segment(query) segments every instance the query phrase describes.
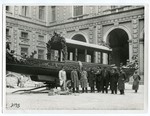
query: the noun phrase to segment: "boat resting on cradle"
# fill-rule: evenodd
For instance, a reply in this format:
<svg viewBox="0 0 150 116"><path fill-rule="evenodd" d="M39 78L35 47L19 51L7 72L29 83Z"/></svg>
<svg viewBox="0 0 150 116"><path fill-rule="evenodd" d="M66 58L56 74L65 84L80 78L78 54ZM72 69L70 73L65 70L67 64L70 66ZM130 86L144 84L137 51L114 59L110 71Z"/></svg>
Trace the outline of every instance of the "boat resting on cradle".
<svg viewBox="0 0 150 116"><path fill-rule="evenodd" d="M44 82L52 86L56 86L59 85L59 81L58 74L62 67L64 67L66 71L67 76L67 80L70 80L70 74L74 67L76 67L79 72L83 66L87 72L88 71L92 68L96 71L97 67L107 67L108 70L111 70L111 65L107 65L98 63L92 63L76 61L72 61L66 60L67 58L67 47L72 46L77 47L81 46L80 47L88 49L92 49L99 51L104 51L111 52L111 51L108 47L89 44L81 42L76 43L76 41L66 39L58 34L54 32L54 36L48 41L47 46L47 60L44 60L32 58L22 57L22 56L18 59L14 54L10 54L10 52L6 51L6 70L18 73L26 74L30 75L32 81ZM48 59L52 58L51 57L51 51L52 49L62 51L63 56L63 60L62 62L58 61L52 61ZM134 66L132 67L128 66L130 67L123 68L127 75L127 81L128 81L130 76L133 75L133 74L135 70ZM9 43L8 43L6 47L6 50L10 50ZM34 51L32 55L37 54Z"/></svg>
<svg viewBox="0 0 150 116"><path fill-rule="evenodd" d="M86 71L89 71L90 69L91 68L95 70L96 72L97 67L107 67L108 70L112 70L110 69L113 68L111 65L107 65L98 63L92 63L76 61L66 61L62 62L56 61L44 60L31 58L27 58L19 60L14 60L14 58L11 58L7 56L6 61L6 70L9 71L24 74L30 75L31 79L31 80L40 82L44 82L48 84L54 84L55 86L59 85L59 81L58 74L62 67L64 67L66 71L67 76L67 80L70 80L70 74L74 67L76 67L79 72L82 66L83 67L84 67ZM123 69L125 72L127 76L127 81L129 81L129 77L134 74L135 68L131 67L123 67Z"/></svg>

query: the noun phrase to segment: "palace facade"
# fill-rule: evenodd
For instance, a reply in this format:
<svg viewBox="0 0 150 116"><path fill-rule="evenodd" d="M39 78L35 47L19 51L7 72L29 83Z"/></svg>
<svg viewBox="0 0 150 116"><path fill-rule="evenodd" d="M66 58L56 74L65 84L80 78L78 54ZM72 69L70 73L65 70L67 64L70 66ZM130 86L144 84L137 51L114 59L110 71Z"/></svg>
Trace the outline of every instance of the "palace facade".
<svg viewBox="0 0 150 116"><path fill-rule="evenodd" d="M12 50L15 50L16 54L22 55L26 54L30 56L32 52L37 51L35 58L43 59L47 59L46 52L47 54L46 44L51 38L54 32L56 32L65 38L67 43L68 49L68 60L90 62L100 63L107 64L114 64L118 66L120 65L120 63L126 64L127 60L132 61L133 56L137 57L139 66L139 71L140 75L144 75L144 6L6 6L6 34L7 42L9 42ZM62 57L57 50L53 50L51 60L58 60L58 57Z"/></svg>

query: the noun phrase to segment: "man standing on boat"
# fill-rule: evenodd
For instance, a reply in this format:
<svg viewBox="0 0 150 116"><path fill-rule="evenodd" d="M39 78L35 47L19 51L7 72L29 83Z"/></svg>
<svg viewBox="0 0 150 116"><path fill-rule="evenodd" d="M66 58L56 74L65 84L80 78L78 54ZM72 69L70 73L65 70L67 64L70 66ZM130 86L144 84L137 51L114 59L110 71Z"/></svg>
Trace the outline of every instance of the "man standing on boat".
<svg viewBox="0 0 150 116"><path fill-rule="evenodd" d="M61 89L64 91L66 90L66 72L63 66L62 68L59 72L59 77Z"/></svg>

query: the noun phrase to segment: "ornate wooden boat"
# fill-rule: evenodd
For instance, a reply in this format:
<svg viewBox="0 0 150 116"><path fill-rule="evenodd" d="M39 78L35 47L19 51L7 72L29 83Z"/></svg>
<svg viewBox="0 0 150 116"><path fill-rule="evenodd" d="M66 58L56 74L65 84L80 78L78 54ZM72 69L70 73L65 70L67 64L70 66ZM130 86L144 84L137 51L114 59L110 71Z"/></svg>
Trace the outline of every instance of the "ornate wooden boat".
<svg viewBox="0 0 150 116"><path fill-rule="evenodd" d="M32 80L36 81L45 82L49 84L51 83L55 84L59 84L58 74L62 67L64 67L67 73L67 77L68 81L70 78L70 74L74 67L76 67L79 72L82 66L83 67L84 67L88 72L90 68L92 68L96 71L97 67L107 67L108 70L111 70L111 65L106 65L98 63L92 63L76 61L72 61L66 60L66 56L67 50L65 40L64 38L59 36L56 33L52 38L47 44L47 59L50 59L51 51L52 48L61 49L62 49L63 57L64 58L63 61L56 61L44 60L32 58L24 58L22 56L19 60L16 58L11 54L8 52L6 52L6 70L9 71L30 75ZM123 68L127 75L129 81L129 77L134 74L135 68L133 67L125 67ZM5 47L9 47L8 45ZM58 46L59 44L59 48Z"/></svg>

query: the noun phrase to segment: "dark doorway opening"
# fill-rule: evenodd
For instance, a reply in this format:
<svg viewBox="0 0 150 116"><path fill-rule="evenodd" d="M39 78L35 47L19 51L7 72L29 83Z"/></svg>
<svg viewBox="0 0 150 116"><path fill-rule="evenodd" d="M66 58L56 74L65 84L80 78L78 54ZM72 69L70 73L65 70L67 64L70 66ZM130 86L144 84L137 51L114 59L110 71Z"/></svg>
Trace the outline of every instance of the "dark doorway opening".
<svg viewBox="0 0 150 116"><path fill-rule="evenodd" d="M121 62L124 66L126 63L127 59L129 59L129 44L128 42L129 38L127 32L122 29L117 28L117 29L112 30L109 34L107 38L109 46L112 48L112 51L110 55L109 62L111 64L115 64L116 66L120 66L120 64Z"/></svg>

